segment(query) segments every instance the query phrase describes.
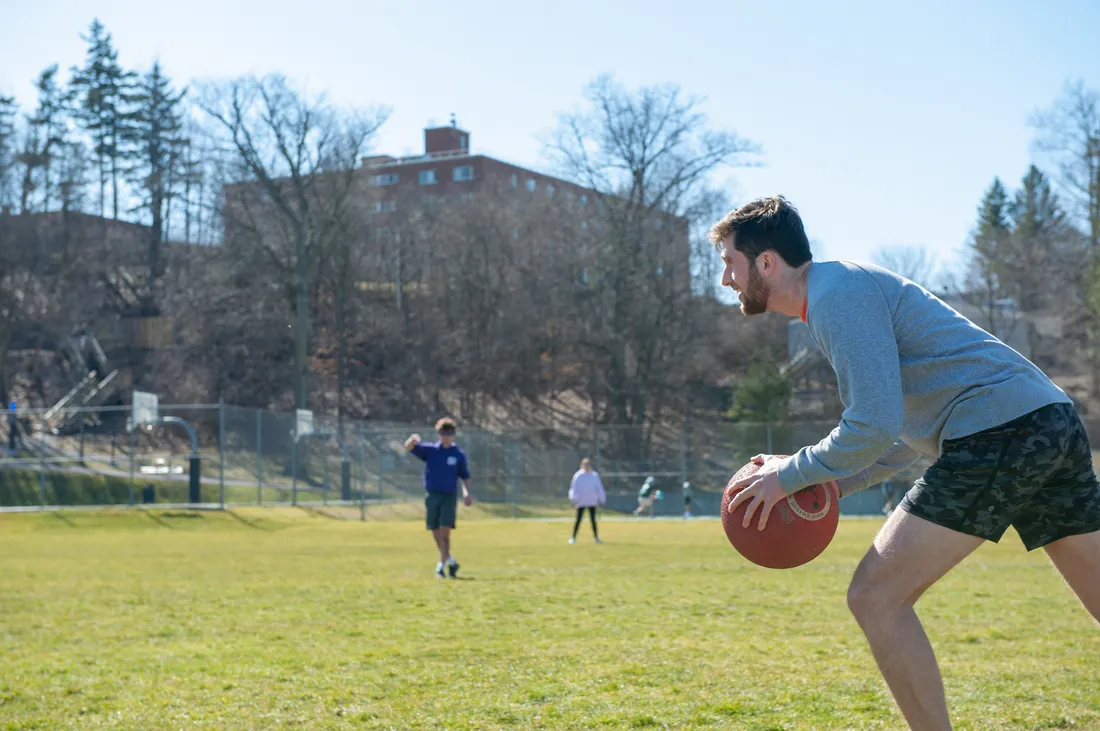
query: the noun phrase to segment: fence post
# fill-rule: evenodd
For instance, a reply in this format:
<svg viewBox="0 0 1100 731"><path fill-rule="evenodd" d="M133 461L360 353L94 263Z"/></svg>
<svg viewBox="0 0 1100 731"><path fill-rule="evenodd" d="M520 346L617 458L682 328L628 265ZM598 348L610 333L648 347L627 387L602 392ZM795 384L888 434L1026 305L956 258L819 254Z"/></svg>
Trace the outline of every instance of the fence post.
<svg viewBox="0 0 1100 731"><path fill-rule="evenodd" d="M492 449L493 435L487 433L486 437L485 458L484 467L480 474L485 474L484 481L485 487L487 492L491 490L491 477Z"/></svg>
<svg viewBox="0 0 1100 731"><path fill-rule="evenodd" d="M511 492L513 508L513 518L518 520L518 500L515 485L515 480L508 480L508 488ZM514 435L512 438L513 454L517 455L519 454L518 443Z"/></svg>
<svg viewBox="0 0 1100 731"><path fill-rule="evenodd" d="M219 397L219 501L221 509L225 509L225 446L224 442L225 422L225 405L223 397Z"/></svg>
<svg viewBox="0 0 1100 731"><path fill-rule="evenodd" d="M377 477L378 497L380 501L383 499L383 450L381 446L378 447L378 468Z"/></svg>
<svg viewBox="0 0 1100 731"><path fill-rule="evenodd" d="M81 467L85 462L85 415L82 410L79 411L80 425L80 439L79 454Z"/></svg>
<svg viewBox="0 0 1100 731"><path fill-rule="evenodd" d="M688 479L687 442L687 432L683 428L681 431L680 458L681 484L686 483Z"/></svg>
<svg viewBox="0 0 1100 731"><path fill-rule="evenodd" d="M40 509L44 510L45 504L45 467L46 449L45 436L46 424L43 418L40 427L41 432L40 443L39 497Z"/></svg>
<svg viewBox="0 0 1100 731"><path fill-rule="evenodd" d="M257 442L257 505L262 505L263 473L262 450L262 417L263 411L258 408L256 412Z"/></svg>
<svg viewBox="0 0 1100 731"><path fill-rule="evenodd" d="M361 453L360 458L360 462L362 478L362 485L359 496L360 508L360 517L361 521L365 522L366 489L367 489L366 480L366 475L365 458Z"/></svg>
<svg viewBox="0 0 1100 731"><path fill-rule="evenodd" d="M323 484L322 488L323 504L327 506L327 498L329 487L329 479L328 475L329 469L329 457L327 448L328 440L326 437L325 441L321 442L321 447L323 467Z"/></svg>
<svg viewBox="0 0 1100 731"><path fill-rule="evenodd" d="M129 420L130 443L129 458L129 504L132 508L134 504L134 483L135 461L135 426L133 418L133 409L131 408Z"/></svg>
<svg viewBox="0 0 1100 731"><path fill-rule="evenodd" d="M770 455L774 453L773 450L773 432L771 423L766 424L766 453Z"/></svg>
<svg viewBox="0 0 1100 731"><path fill-rule="evenodd" d="M296 417L292 431L292 480L291 489L292 505L297 506L297 474L298 452L298 433L297 419Z"/></svg>
<svg viewBox="0 0 1100 731"><path fill-rule="evenodd" d="M601 441L600 437L601 433L599 425L594 425L595 437L595 454L596 472L601 472Z"/></svg>
<svg viewBox="0 0 1100 731"><path fill-rule="evenodd" d="M360 427L356 427L355 432L356 437L359 448L359 461L361 473L360 508L360 515L361 521L365 522L365 506L367 485L366 458L363 439Z"/></svg>

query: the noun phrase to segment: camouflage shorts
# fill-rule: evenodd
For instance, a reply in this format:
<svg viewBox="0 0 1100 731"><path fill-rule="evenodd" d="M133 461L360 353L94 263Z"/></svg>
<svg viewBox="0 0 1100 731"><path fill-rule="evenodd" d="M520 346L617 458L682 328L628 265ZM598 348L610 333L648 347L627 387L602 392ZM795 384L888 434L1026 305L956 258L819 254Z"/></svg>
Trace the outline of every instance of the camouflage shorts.
<svg viewBox="0 0 1100 731"><path fill-rule="evenodd" d="M1029 551L1065 537L1100 530L1100 485L1094 472L1088 436L1072 404L1051 404L1000 426L962 438L944 441L940 456L906 494L899 507L912 514L951 529L996 542L1010 526L1015 528Z"/></svg>

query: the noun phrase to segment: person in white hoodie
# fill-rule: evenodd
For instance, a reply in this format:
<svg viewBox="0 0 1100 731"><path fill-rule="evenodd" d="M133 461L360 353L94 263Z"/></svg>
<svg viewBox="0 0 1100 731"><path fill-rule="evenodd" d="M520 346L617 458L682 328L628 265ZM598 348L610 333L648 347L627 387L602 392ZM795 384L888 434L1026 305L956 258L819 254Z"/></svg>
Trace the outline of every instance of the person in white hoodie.
<svg viewBox="0 0 1100 731"><path fill-rule="evenodd" d="M598 536L596 516L596 507L605 505L606 499L606 494L598 473L593 470L590 458L583 458L579 470L573 475L569 491L569 498L576 509L576 518L572 535L567 543L571 544L575 543L576 536L585 510L589 512L594 538L597 544L602 542Z"/></svg>

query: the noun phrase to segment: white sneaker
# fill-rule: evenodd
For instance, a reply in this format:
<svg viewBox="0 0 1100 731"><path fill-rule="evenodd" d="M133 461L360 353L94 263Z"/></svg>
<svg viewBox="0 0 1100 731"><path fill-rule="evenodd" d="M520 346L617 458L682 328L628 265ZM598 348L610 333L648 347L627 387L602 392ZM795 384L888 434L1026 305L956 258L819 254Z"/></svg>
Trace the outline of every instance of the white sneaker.
<svg viewBox="0 0 1100 731"><path fill-rule="evenodd" d="M575 537L570 537L568 541L568 544L574 544L575 542Z"/></svg>
<svg viewBox="0 0 1100 731"><path fill-rule="evenodd" d="M603 543L601 539L597 537L593 541L597 544L601 544Z"/></svg>

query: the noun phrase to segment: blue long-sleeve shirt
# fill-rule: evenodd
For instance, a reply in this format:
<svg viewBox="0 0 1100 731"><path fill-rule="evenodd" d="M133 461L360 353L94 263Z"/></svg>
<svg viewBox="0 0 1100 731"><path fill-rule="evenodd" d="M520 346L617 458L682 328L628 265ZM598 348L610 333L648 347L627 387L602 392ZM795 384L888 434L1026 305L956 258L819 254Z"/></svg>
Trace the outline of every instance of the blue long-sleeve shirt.
<svg viewBox="0 0 1100 731"><path fill-rule="evenodd" d="M412 447L411 453L425 463L423 486L427 492L450 494L456 493L459 479L469 480L470 476L466 454L458 446L453 444L449 447L444 447L441 442L427 443L421 442Z"/></svg>
<svg viewBox="0 0 1100 731"><path fill-rule="evenodd" d="M782 462L777 473L783 489L790 494L810 485L837 479L844 495L863 489L916 462L921 455L936 459L944 440L960 438L1007 422L1051 403L1070 403L1068 396L1035 365L919 285L878 267L845 262L813 263L807 275L807 323L811 335L835 371L844 411L839 425L820 443L802 449Z"/></svg>

